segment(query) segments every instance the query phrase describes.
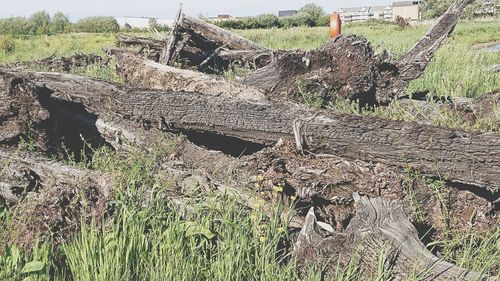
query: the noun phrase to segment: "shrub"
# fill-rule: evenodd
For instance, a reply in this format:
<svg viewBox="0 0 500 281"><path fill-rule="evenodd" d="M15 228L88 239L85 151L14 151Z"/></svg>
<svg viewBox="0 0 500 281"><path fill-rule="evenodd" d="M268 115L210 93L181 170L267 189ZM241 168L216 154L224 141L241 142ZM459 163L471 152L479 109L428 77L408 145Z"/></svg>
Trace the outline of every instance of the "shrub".
<svg viewBox="0 0 500 281"><path fill-rule="evenodd" d="M100 17L90 17L82 19L76 23L75 27L75 31L80 32L97 33L112 32L116 32L120 31L120 27L115 18L111 17L106 17L102 16Z"/></svg>
<svg viewBox="0 0 500 281"><path fill-rule="evenodd" d="M10 54L14 52L15 50L16 44L15 40L11 37L10 36L0 37L0 51L4 52L6 54Z"/></svg>
<svg viewBox="0 0 500 281"><path fill-rule="evenodd" d="M12 18L0 19L0 34L5 35L31 35L35 34L36 30L36 26L29 20L23 17L10 17Z"/></svg>
<svg viewBox="0 0 500 281"><path fill-rule="evenodd" d="M41 35L48 34L49 32L49 26L51 22L50 15L45 11L41 11L33 14L30 18L31 23L36 27L36 34Z"/></svg>

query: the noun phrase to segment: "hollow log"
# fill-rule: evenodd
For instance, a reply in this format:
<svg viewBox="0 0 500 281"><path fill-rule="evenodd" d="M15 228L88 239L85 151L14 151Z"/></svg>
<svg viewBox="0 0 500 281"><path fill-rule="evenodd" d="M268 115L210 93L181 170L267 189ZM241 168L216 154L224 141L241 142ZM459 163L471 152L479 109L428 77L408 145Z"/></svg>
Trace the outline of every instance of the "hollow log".
<svg viewBox="0 0 500 281"><path fill-rule="evenodd" d="M298 212L291 225L297 227L303 223L301 208L314 205L325 221L335 226L339 230L343 229L354 213L351 192L360 192L371 195L404 200L409 205L417 204L415 212L425 212L427 223L438 230L437 236L452 225L459 229L474 227L481 230L490 229L495 223L495 209L492 196L471 188L447 186L439 194L433 193L429 187L396 168L381 164L373 164L357 160L351 160L331 155L313 155L305 156L296 152L288 142L238 160L218 152L204 149L164 132L169 129L167 124L150 122L150 120L132 120L119 112L114 112L113 108L99 112L99 116L88 111L76 110L74 103L80 102L75 96L58 94L47 96L50 91L47 87L47 83L38 82L39 88L13 74L0 76L5 80L25 81L25 83L18 82L16 88L34 89L30 94L43 96L43 106L50 114L50 124L57 124L59 119L69 122L78 135L85 131L92 130L99 132L99 136L118 151L132 152L138 147L149 151L156 143L175 143L176 152L161 164L162 169L176 172L167 178L178 178L181 185L185 177L181 170L191 171L196 168L197 174L185 181L208 177L220 192L235 194L243 203L252 208L259 205L270 213L277 200L297 200ZM0 180L0 196L12 203L18 195L14 190L25 190L23 182L17 179L6 181ZM222 142L226 148L234 145L231 141L217 138L215 133L190 136L188 138L208 140L213 137L215 142ZM441 198L449 198L450 204L443 213ZM283 188L283 197L275 192L275 185ZM4 101L8 104L13 100L17 100L17 96L11 96ZM91 79L87 82L102 83ZM84 83L87 91L93 91ZM69 128L53 128L64 131ZM104 85L95 85L103 89ZM91 98L86 98L87 102L91 102ZM241 152L246 148L242 145ZM9 83L3 86L9 88Z"/></svg>
<svg viewBox="0 0 500 281"><path fill-rule="evenodd" d="M281 104L273 104L261 101L252 102L229 98L208 96L194 93L165 92L149 90L138 90L110 83L77 76L51 73L14 73L2 70L1 75L11 75L22 77L41 88L38 93L48 95L52 98L80 103L95 114L113 114L122 116L127 119L173 130L206 132L229 136L267 145L273 145L281 138L291 140L297 139L309 150L316 153L328 153L355 159L377 162L405 168L413 168L425 174L434 176L454 182L475 185L496 194L499 186L498 173L500 166L500 136L495 133L468 132L464 131L390 120L332 112L312 110L285 103Z"/></svg>
<svg viewBox="0 0 500 281"><path fill-rule="evenodd" d="M370 278L369 272L376 272L377 265L373 262L380 257L381 253L387 253L383 265L387 272L391 272L400 281L413 275L426 280L495 280L467 269L460 268L437 257L427 250L418 237L417 230L410 222L404 207L400 202L384 200L380 198L371 198L357 195L356 213L343 233L336 232L323 223L318 223L312 208L307 215L305 223L295 244L294 255L302 265L312 262L317 264L319 268L328 268L327 276L335 273L335 269L348 267L350 260L360 260L359 266L366 278Z"/></svg>

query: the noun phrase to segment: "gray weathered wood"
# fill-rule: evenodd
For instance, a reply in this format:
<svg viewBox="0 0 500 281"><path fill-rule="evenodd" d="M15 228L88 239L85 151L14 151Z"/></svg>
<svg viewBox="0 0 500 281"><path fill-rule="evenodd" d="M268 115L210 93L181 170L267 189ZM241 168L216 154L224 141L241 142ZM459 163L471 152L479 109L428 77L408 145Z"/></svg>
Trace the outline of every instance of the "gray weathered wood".
<svg viewBox="0 0 500 281"><path fill-rule="evenodd" d="M131 120L149 123L174 130L207 132L229 136L271 145L281 138L293 140L294 136L292 125L295 120L302 120L301 136L307 149L316 152L325 152L354 159L384 163L404 168L409 167L426 174L461 183L476 185L493 192L498 192L500 163L500 135L496 133L467 132L459 130L333 112L312 110L286 103L274 104L265 101L253 102L221 97L211 97L194 93L150 91L133 89L105 82L77 76L49 73L10 73L22 77L36 85L50 90L52 98L74 101L85 105L89 111L98 114L117 114ZM8 75L5 71L0 75Z"/></svg>
<svg viewBox="0 0 500 281"><path fill-rule="evenodd" d="M447 10L442 16L440 16L430 29L409 51L402 55L396 63L401 73L400 75L403 80L408 81L416 79L422 75L426 67L444 41L453 31L465 8L472 0L456 0Z"/></svg>
<svg viewBox="0 0 500 281"><path fill-rule="evenodd" d="M386 259L383 265L386 272L392 272L398 281L417 276L425 280L486 280L487 276L462 268L438 258L429 251L425 247L419 240L417 231L410 221L404 206L399 201L390 201L379 198L358 197L356 214L350 222L345 231L341 233L333 231L317 221L312 208L307 215L304 226L301 231L295 245L294 254L301 264L306 266L308 262L314 262L321 268L328 268L330 274L340 267L346 267L351 259L360 259L359 265L366 278L372 277L369 272L376 272L377 260L383 252L387 253Z"/></svg>

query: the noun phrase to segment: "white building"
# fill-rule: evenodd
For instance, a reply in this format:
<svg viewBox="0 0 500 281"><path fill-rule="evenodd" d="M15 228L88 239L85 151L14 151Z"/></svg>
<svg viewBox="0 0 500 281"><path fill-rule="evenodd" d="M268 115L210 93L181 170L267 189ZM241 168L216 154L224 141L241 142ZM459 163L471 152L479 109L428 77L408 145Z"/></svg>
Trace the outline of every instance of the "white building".
<svg viewBox="0 0 500 281"><path fill-rule="evenodd" d="M377 19L392 20L392 7L389 5L385 6L369 6L359 7L345 8L341 8L337 11L339 14L343 22L364 21L370 19Z"/></svg>

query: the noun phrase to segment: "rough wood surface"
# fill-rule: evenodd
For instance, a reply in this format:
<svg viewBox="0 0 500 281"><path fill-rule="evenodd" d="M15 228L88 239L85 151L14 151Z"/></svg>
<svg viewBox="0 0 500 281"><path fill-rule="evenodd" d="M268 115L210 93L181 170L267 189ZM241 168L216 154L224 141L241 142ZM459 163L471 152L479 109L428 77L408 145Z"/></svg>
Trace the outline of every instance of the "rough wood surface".
<svg viewBox="0 0 500 281"><path fill-rule="evenodd" d="M179 22L180 22L183 15L182 12L182 4L179 4L179 7L170 33L166 39L165 42L166 43L161 53L160 58L160 63L167 65L171 64L171 59L173 51L177 41L177 37L179 30Z"/></svg>
<svg viewBox="0 0 500 281"><path fill-rule="evenodd" d="M53 242L57 244L69 238L75 231L79 230L80 221L92 220L99 221L107 211L108 203L112 196L113 179L105 173L70 166L42 156L33 154L28 154L20 150L15 151L0 149L0 164L2 168L0 175L0 186L7 185L12 196L6 200L11 205L13 216L10 228L4 231L0 240L6 243L10 242L21 246L30 247L34 245L38 239L44 239L50 235Z"/></svg>
<svg viewBox="0 0 500 281"><path fill-rule="evenodd" d="M218 47L225 46L231 50L244 50L267 51L268 49L250 40L204 21L189 16L183 15L180 27L181 31L191 35L194 42L200 42L205 41L205 44L212 44L213 46L211 50L215 50Z"/></svg>
<svg viewBox="0 0 500 281"><path fill-rule="evenodd" d="M264 100L265 97L258 89L238 83L234 81L228 81L216 76L204 74L199 72L171 67L160 64L150 60L145 60L135 55L123 53L121 54L116 54L117 64L117 72L128 84L153 89L169 91L176 91L195 92L212 96L218 96L231 97L252 100Z"/></svg>
<svg viewBox="0 0 500 281"><path fill-rule="evenodd" d="M408 81L416 79L422 75L426 67L434 55L434 54L453 31L459 19L465 8L472 0L456 0L447 10L444 14L439 17L427 33L407 52L400 57L396 64L400 70L401 74L400 75L403 80Z"/></svg>
<svg viewBox="0 0 500 281"><path fill-rule="evenodd" d="M469 132L457 130L348 114L307 109L290 104L273 104L265 102L251 102L228 98L185 93L137 90L101 81L76 76L50 73L14 73L3 71L0 75L14 75L23 78L46 90L52 98L71 101L83 104L89 111L98 114L118 114L127 119L173 130L207 132L234 137L264 144L272 145L281 138L295 140L293 124L299 125L299 137L310 151L319 153L324 152L355 159L377 162L407 168L412 168L428 175L432 175L455 182L475 185L496 194L498 190L500 163L500 136L496 133Z"/></svg>
<svg viewBox="0 0 500 281"><path fill-rule="evenodd" d="M294 254L303 265L307 265L307 262L314 262L321 268L327 268L332 271L327 273L333 274L336 268L342 268L347 266L351 258L360 260L359 264L366 278L370 278L369 272L376 272L374 261L379 257L380 253L388 253L384 265L385 270L393 272L397 280L405 280L413 274L425 280L487 280L486 276L466 269L460 268L437 257L427 250L419 240L417 231L410 221L404 206L399 201L390 201L379 198L371 198L357 195L356 213L343 233L338 233L323 223L317 221L312 208L307 215L304 226L301 231L295 245Z"/></svg>

